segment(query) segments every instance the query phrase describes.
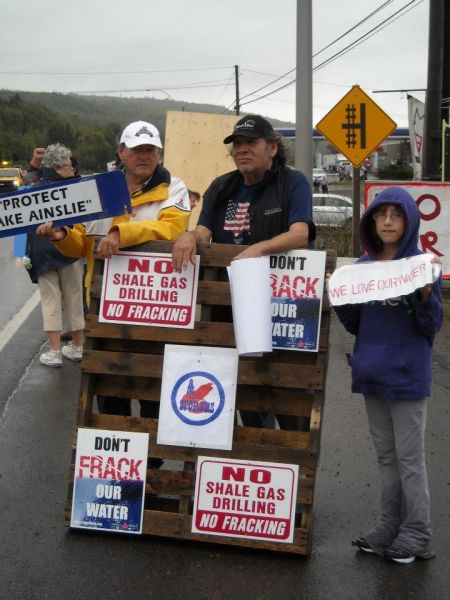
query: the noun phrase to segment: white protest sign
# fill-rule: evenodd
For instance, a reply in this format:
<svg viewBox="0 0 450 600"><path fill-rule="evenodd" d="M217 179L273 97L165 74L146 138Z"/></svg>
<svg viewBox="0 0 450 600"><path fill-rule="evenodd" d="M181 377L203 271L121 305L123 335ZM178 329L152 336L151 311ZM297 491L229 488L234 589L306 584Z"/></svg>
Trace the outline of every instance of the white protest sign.
<svg viewBox="0 0 450 600"><path fill-rule="evenodd" d="M41 223L63 219L84 221L88 215L102 212L102 205L95 180L88 180L69 185L61 185L57 187L50 187L46 189L32 188L23 192L18 192L16 196L0 198L0 230L4 232L21 227L37 226Z"/></svg>
<svg viewBox="0 0 450 600"><path fill-rule="evenodd" d="M326 252L322 251L302 250L293 250L285 253L270 256L270 274L272 294L271 303L272 325L272 344L274 348L286 350L307 351L318 351L319 345L323 290L325 275Z"/></svg>
<svg viewBox="0 0 450 600"><path fill-rule="evenodd" d="M174 272L170 254L123 251L106 260L103 277L99 321L116 323L179 328L194 328L200 257L196 255L196 265L189 264L182 274Z"/></svg>
<svg viewBox="0 0 450 600"><path fill-rule="evenodd" d="M197 465L196 484L192 522L192 532L222 536L244 538L275 542L293 543L298 474L298 465L260 462L252 462L229 459L205 457L198 457Z"/></svg>
<svg viewBox="0 0 450 600"><path fill-rule="evenodd" d="M149 433L138 433L93 429L79 428L78 433L75 467L71 522L71 527L93 529L137 534L142 532L142 523L149 437Z"/></svg>
<svg viewBox="0 0 450 600"><path fill-rule="evenodd" d="M380 301L410 294L417 289L433 282L439 275L440 270L438 265L430 263L434 256L430 254L423 254L398 260L366 262L343 266L335 270L328 282L328 293L331 304L337 306L347 304L356 304L373 301Z"/></svg>
<svg viewBox="0 0 450 600"><path fill-rule="evenodd" d="M269 256L232 261L227 269L229 278L232 303L234 330L237 350L240 355L267 352L272 352L271 320L270 309L271 293L269 283Z"/></svg>
<svg viewBox="0 0 450 600"><path fill-rule="evenodd" d="M186 346L165 344L165 348L157 439L157 443L161 444L230 450L232 446L232 439L234 419L238 356L236 349L198 346Z"/></svg>

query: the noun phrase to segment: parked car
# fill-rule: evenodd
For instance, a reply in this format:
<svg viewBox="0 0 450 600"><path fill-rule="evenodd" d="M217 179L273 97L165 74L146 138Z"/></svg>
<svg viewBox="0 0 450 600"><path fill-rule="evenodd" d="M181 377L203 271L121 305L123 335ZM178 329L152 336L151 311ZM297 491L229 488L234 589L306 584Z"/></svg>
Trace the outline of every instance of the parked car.
<svg viewBox="0 0 450 600"><path fill-rule="evenodd" d="M0 167L0 193L4 193L13 192L17 191L18 187L24 185L23 173L21 169L17 167L11 167Z"/></svg>
<svg viewBox="0 0 450 600"><path fill-rule="evenodd" d="M353 215L353 203L351 197L334 194L314 193L312 197L313 211L313 220L317 227L328 226L336 227L350 223Z"/></svg>

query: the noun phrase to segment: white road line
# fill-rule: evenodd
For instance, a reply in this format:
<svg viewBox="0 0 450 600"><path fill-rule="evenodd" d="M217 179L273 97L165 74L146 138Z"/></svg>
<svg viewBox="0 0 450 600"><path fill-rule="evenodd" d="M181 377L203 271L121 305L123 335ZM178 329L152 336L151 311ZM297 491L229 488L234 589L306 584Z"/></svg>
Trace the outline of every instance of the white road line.
<svg viewBox="0 0 450 600"><path fill-rule="evenodd" d="M0 333L0 350L1 352L6 345L25 321L27 318L40 302L40 294L38 288L27 301L22 308L5 326Z"/></svg>

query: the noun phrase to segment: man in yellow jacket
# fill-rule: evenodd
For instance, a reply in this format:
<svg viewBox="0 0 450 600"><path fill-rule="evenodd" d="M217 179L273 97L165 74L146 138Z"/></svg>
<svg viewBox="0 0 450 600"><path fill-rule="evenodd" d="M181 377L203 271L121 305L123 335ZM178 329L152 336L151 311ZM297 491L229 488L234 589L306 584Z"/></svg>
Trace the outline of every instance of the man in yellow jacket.
<svg viewBox="0 0 450 600"><path fill-rule="evenodd" d="M152 124L139 120L127 126L122 133L117 153L121 161L131 199L132 213L77 225L72 228L66 227L53 227L52 221L41 225L37 229L37 233L54 242L57 248L65 255L78 258L87 258L88 265L86 281L87 290L89 290L93 264L93 253L95 236L102 236L97 248L97 253L101 258L109 257L120 249L153 240L176 240L180 233L187 230L190 213L190 205L187 187L181 179L171 177L170 173L160 163L162 144L158 130Z"/></svg>
<svg viewBox="0 0 450 600"><path fill-rule="evenodd" d="M56 247L65 255L79 258L86 257L88 264L86 283L88 291L94 261L93 256L95 236L102 236L97 247L97 254L102 258L110 257L120 249L153 240L176 240L180 233L187 230L190 213L190 206L188 190L182 179L172 178L167 170L160 163L162 145L158 131L152 124L140 121L129 124L123 131L117 152L122 164L131 199L132 213L120 216L68 227L54 227L51 222L40 225L36 232L55 243ZM101 412L112 414L131 415L130 398L97 396L98 405ZM158 416L158 404L151 402L141 402L141 416L154 418ZM161 460L153 459L152 466L160 466Z"/></svg>

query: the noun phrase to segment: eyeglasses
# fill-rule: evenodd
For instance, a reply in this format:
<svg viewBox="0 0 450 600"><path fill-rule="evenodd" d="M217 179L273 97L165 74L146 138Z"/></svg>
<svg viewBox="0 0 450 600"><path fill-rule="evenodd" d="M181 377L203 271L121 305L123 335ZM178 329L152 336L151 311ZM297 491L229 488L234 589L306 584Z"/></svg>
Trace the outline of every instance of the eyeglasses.
<svg viewBox="0 0 450 600"><path fill-rule="evenodd" d="M68 162L70 163L66 163L60 166L60 168L69 168L73 169L74 168L72 164L72 163Z"/></svg>
<svg viewBox="0 0 450 600"><path fill-rule="evenodd" d="M392 222L396 222L400 221L404 219L404 216L402 212L393 210L395 211L389 212L391 213L383 212L375 212L373 215L373 219L376 221L384 222L385 221L389 218Z"/></svg>

